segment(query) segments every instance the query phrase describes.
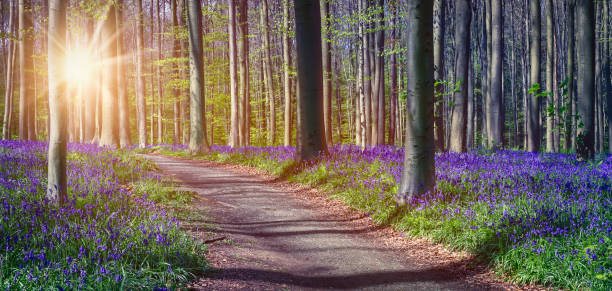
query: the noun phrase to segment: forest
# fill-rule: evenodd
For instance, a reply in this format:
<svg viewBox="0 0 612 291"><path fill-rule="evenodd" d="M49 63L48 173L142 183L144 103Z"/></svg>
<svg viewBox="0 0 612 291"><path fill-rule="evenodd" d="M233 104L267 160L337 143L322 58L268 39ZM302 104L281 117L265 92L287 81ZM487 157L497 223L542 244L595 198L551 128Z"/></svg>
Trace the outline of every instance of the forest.
<svg viewBox="0 0 612 291"><path fill-rule="evenodd" d="M608 290L612 284L612 83L610 73L612 29L611 0L1 0L0 9L0 121L2 128L0 147L0 287L9 290L67 289L106 290L275 290L332 289L423 290L535 289Z"/></svg>

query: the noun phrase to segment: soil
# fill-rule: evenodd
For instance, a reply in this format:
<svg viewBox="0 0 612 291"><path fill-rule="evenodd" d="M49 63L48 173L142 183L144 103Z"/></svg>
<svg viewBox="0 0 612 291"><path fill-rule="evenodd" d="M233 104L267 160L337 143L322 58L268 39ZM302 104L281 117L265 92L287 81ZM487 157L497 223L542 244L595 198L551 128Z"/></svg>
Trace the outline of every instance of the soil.
<svg viewBox="0 0 612 291"><path fill-rule="evenodd" d="M214 270L193 282L188 288L199 290L318 290L325 289L376 290L508 290L543 289L534 285L520 286L506 282L469 254L449 251L442 246L423 239L408 238L392 228L377 225L365 214L351 209L342 202L312 188L289 183L252 168L222 164L203 160L191 160L155 155L145 155L149 159L154 161L165 175L174 178L183 190L198 193L192 206L202 214L183 221L182 225L197 237L210 245L206 256Z"/></svg>

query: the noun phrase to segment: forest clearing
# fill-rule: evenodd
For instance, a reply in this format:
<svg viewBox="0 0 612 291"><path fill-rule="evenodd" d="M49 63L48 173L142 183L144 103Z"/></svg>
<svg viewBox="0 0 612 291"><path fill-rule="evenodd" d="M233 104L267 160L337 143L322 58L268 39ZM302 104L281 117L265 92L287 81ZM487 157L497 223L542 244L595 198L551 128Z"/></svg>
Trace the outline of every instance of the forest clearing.
<svg viewBox="0 0 612 291"><path fill-rule="evenodd" d="M612 82L610 76L611 0L355 0L4 0L0 2L0 104L2 132L0 146L0 288L8 290L470 290L609 290L612 286Z"/></svg>

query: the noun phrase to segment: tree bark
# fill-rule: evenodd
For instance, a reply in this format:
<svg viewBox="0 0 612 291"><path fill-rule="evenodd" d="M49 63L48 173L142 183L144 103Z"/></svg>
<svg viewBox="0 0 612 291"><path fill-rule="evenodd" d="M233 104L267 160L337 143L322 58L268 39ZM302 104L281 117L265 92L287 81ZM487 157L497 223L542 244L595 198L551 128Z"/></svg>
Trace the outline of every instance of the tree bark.
<svg viewBox="0 0 612 291"><path fill-rule="evenodd" d="M199 153L208 152L209 148L206 135L206 121L202 109L205 105L205 101L203 93L204 80L203 69L203 53L202 30L202 21L201 4L200 0L187 0L187 11L189 35L190 90L190 137L189 148L192 153Z"/></svg>
<svg viewBox="0 0 612 291"><path fill-rule="evenodd" d="M395 51L396 46L395 42L397 41L396 36L397 32L395 27L397 22L397 13L398 7L395 6L395 2L392 2L391 10L393 14L391 18L391 51L393 51L390 57L390 63L391 93L390 117L389 128L389 145L395 145L396 137L397 123L396 121L397 117L396 110L397 112L398 103L397 96L398 98L397 65L397 57Z"/></svg>
<svg viewBox="0 0 612 291"><path fill-rule="evenodd" d="M320 154L328 152L324 137L325 133L323 114L323 78L321 36L321 19L319 1L297 0L294 3L296 41L297 47L298 91L298 120L299 118L297 156L300 161L307 161L317 158Z"/></svg>
<svg viewBox="0 0 612 291"><path fill-rule="evenodd" d="M175 87L172 91L174 95L173 110L174 127L173 138L173 144L179 144L182 136L181 131L182 128L181 123L181 94L180 89ZM177 29L178 25L177 10L177 0L170 0L171 7L172 21L172 27L173 43L172 56L175 60L180 56L179 53L180 45L178 37L178 33ZM180 69L178 63L173 68L177 77L180 78Z"/></svg>
<svg viewBox="0 0 612 291"><path fill-rule="evenodd" d="M266 90L269 109L270 120L268 124L268 144L271 146L275 145L276 141L276 113L274 93L273 79L271 57L268 15L268 7L267 0L262 0L261 14L262 26L264 31L263 35L264 45L264 53L265 57L264 62L264 67L266 79Z"/></svg>
<svg viewBox="0 0 612 291"><path fill-rule="evenodd" d="M602 62L603 68L602 66L603 91L604 95L602 97L606 103L607 122L608 130L608 153L612 153L612 92L610 74L610 40L602 42L604 54L603 52L602 56L603 58ZM607 37L609 37L609 16L610 18L609 9L610 2L608 0L602 4L604 5L603 10L604 17L603 34Z"/></svg>
<svg viewBox="0 0 612 291"><path fill-rule="evenodd" d="M577 147L577 155L581 158L592 158L594 154L594 111L595 89L595 25L594 2L590 0L576 0L577 35L578 75L578 100L577 105L580 118L579 121L582 126L578 126Z"/></svg>
<svg viewBox="0 0 612 291"><path fill-rule="evenodd" d="M30 140L35 139L33 128L33 110L32 105L33 97L33 89L31 85L33 60L32 56L33 50L33 31L31 11L32 7L31 0L19 0L19 46L20 80L19 107L19 138L23 140Z"/></svg>
<svg viewBox="0 0 612 291"><path fill-rule="evenodd" d="M240 147L240 142L239 119L241 106L239 106L238 87L237 64L236 28L236 13L235 0L229 0L229 7L228 11L229 17L228 29L229 39L229 49L230 83L231 105L231 116L230 143L230 147Z"/></svg>
<svg viewBox="0 0 612 291"><path fill-rule="evenodd" d="M444 128L444 87L443 83L444 73L444 48L445 40L444 36L445 32L445 1L441 0L434 0L434 21L433 34L434 42L433 46L434 52L434 93L435 115L434 119L435 141L437 151L441 152L445 151Z"/></svg>
<svg viewBox="0 0 612 291"><path fill-rule="evenodd" d="M365 141L363 143L364 146L371 146L373 142L372 139L372 122L373 120L371 107L372 101L372 94L370 62L371 62L369 51L370 41L368 38L367 25L363 22L361 34L363 46L362 45L363 63L363 74L364 102L362 102L362 112L364 112L365 123L364 125L365 131L363 132ZM362 8L361 12L364 13L369 10L368 0L362 0Z"/></svg>
<svg viewBox="0 0 612 291"><path fill-rule="evenodd" d="M554 87L553 79L554 61L553 57L554 43L554 33L553 0L546 0L546 9L545 13L546 17L546 35L547 39L546 62L546 90L548 93L547 97L546 124L546 151L550 152L554 152L554 139L553 135L554 127L554 118L555 120L554 111L555 107L552 94Z"/></svg>
<svg viewBox="0 0 612 291"><path fill-rule="evenodd" d="M157 85L158 90L157 91L157 134L158 144L162 144L163 140L163 110L162 97L163 91L162 82L162 78L160 65L156 65ZM162 31L161 12L163 4L160 0L156 0L157 14L156 12L157 20L157 60L160 61L162 60L162 44L161 40L162 36Z"/></svg>
<svg viewBox="0 0 612 291"><path fill-rule="evenodd" d="M452 126L450 142L450 150L456 152L466 152L467 110L468 80L470 52L470 31L471 9L470 0L461 0L456 2L455 13L455 17L456 21L455 28L456 55L455 60L455 82L459 84L459 90L454 91L454 108L452 111Z"/></svg>
<svg viewBox="0 0 612 291"><path fill-rule="evenodd" d="M291 119L291 110L292 106L291 97L291 90L292 84L290 75L290 71L292 66L291 62L291 58L289 38L289 0L283 0L283 27L284 27L282 35L283 64L284 96L284 102L285 106L284 111L284 145L287 146L291 145L292 124Z"/></svg>
<svg viewBox="0 0 612 291"><path fill-rule="evenodd" d="M433 26L433 2L426 0L409 0L407 5L408 21L408 31L405 45L407 49L406 59L408 72L411 72L411 78L408 77L406 107L406 137L404 149L404 159L397 199L400 205L404 204L413 197L417 197L432 190L435 184L435 159L433 109L434 92L432 32Z"/></svg>
<svg viewBox="0 0 612 291"><path fill-rule="evenodd" d="M569 102L568 109L569 113L569 117L566 122L565 145L565 149L569 150L574 146L572 142L575 138L573 132L574 132L572 128L575 121L574 114L574 85L575 41L574 39L575 35L575 20L574 16L575 4L575 0L568 0L568 17L567 26L568 30L567 39L568 42L567 47L567 81L568 79L567 88L567 98Z"/></svg>
<svg viewBox="0 0 612 291"><path fill-rule="evenodd" d="M8 30L11 36L8 40L8 49L6 67L5 99L4 105L5 104L3 120L2 137L5 141L10 138L11 120L10 115L11 117L13 98L14 70L14 63L16 46L15 41L16 37L15 30L15 21L14 23L15 15L15 0L10 0L9 5L9 19Z"/></svg>
<svg viewBox="0 0 612 291"><path fill-rule="evenodd" d="M117 129L118 125L118 106L117 67L115 62L117 57L116 18L116 9L113 4L109 4L107 8L106 18L102 28L102 39L109 42L109 46L102 50L103 81L102 86L102 123L100 140L99 142L101 146L106 146L117 147L119 143L118 133Z"/></svg>
<svg viewBox="0 0 612 291"><path fill-rule="evenodd" d="M502 83L503 73L503 21L502 0L491 0L491 45L490 90L490 98L486 99L489 101L487 105L488 109L488 113L487 120L489 124L488 135L489 147L494 148L499 148L503 146L504 118L504 108Z"/></svg>
<svg viewBox="0 0 612 291"><path fill-rule="evenodd" d="M130 138L129 105L127 91L125 81L126 77L125 66L125 61L118 59L116 62L117 75L116 73L119 111L119 131L120 147L127 147L131 143ZM123 41L123 18L124 0L116 0L116 12L115 17L117 30L116 39L116 54L121 58L124 56Z"/></svg>
<svg viewBox="0 0 612 291"><path fill-rule="evenodd" d="M240 74L239 88L240 96L239 104L238 108L240 113L239 116L239 142L241 146L248 146L250 121L249 118L249 88L248 55L249 51L248 38L248 0L239 0L238 13L238 29L239 33L238 44L238 51Z"/></svg>
<svg viewBox="0 0 612 291"><path fill-rule="evenodd" d="M323 105L325 136L326 144L331 145L333 144L332 137L332 82L331 77L332 77L331 54L329 40L330 36L328 24L330 17L329 0L320 0L322 31L323 38L322 43L322 54L323 62L322 60L323 70Z"/></svg>
<svg viewBox="0 0 612 291"><path fill-rule="evenodd" d="M530 72L530 84L533 86L540 83L540 27L541 23L540 18L540 0L529 0L530 10L529 16L530 20L530 63L531 67ZM538 97L536 96L538 92L533 92L529 98L528 140L527 150L531 152L538 152L540 149L540 109Z"/></svg>
<svg viewBox="0 0 612 291"><path fill-rule="evenodd" d="M377 121L375 125L377 128L377 132L376 136L377 138L376 144L381 145L385 143L385 122L386 118L385 113L385 88L384 51L385 34L384 7L384 0L378 0L377 9L380 9L378 25L378 29L375 34L375 85L378 89L373 102L377 102Z"/></svg>
<svg viewBox="0 0 612 291"><path fill-rule="evenodd" d="M48 178L46 198L50 200L53 204L60 205L67 200L66 154L66 138L67 134L66 121L66 104L67 98L65 88L65 80L62 76L62 69L64 65L65 57L66 31L66 7L67 1L63 0L53 0L49 1L48 54L49 102L49 118L50 122L48 164Z"/></svg>
<svg viewBox="0 0 612 291"><path fill-rule="evenodd" d="M145 86L143 76L143 56L144 52L143 37L143 23L142 0L137 0L137 23L136 40L137 50L136 57L137 55L136 66L136 90L137 120L137 124L139 135L139 147L143 149L146 145L146 103L144 95Z"/></svg>

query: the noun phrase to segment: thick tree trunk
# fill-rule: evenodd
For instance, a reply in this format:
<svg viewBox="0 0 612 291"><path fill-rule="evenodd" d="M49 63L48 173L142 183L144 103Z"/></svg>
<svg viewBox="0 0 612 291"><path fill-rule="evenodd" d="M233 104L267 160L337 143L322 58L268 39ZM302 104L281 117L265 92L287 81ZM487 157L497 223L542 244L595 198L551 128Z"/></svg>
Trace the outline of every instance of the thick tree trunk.
<svg viewBox="0 0 612 291"><path fill-rule="evenodd" d="M325 136L326 144L331 145L333 144L332 137L332 97L331 99L332 91L332 76L331 53L329 40L330 36L328 25L330 18L329 0L320 0L322 31L322 54L323 62L322 60L323 72L323 105Z"/></svg>
<svg viewBox="0 0 612 291"><path fill-rule="evenodd" d="M297 156L300 161L306 161L314 159L327 152L327 148L324 137L325 133L323 115L323 78L321 36L321 19L319 1L295 0L294 5L297 58L298 80L298 118L299 122Z"/></svg>
<svg viewBox="0 0 612 291"><path fill-rule="evenodd" d="M274 146L276 142L276 113L273 80L270 43L268 15L268 7L267 0L262 0L261 15L263 31L264 49L264 64L266 87L267 98L269 107L269 112L270 120L268 124L268 145Z"/></svg>
<svg viewBox="0 0 612 291"><path fill-rule="evenodd" d="M540 83L540 4L540 0L529 0L530 10L529 16L530 20L530 63L531 67L530 74L530 84L533 86ZM540 149L540 109L538 97L536 97L538 92L533 92L529 98L528 135L528 143L527 150L531 152L538 152Z"/></svg>
<svg viewBox="0 0 612 291"><path fill-rule="evenodd" d="M5 106L4 110L2 134L2 139L6 140L10 138L11 119L10 118L12 110L13 97L14 71L14 58L16 45L14 40L15 36L15 9L14 0L10 0L9 5L9 19L8 30L11 35L13 39L9 38L8 41L8 49L6 67L5 99Z"/></svg>
<svg viewBox="0 0 612 291"><path fill-rule="evenodd" d="M591 158L594 154L594 111L595 89L595 25L594 2L590 0L576 0L577 36L576 43L578 44L577 48L578 70L578 100L577 104L579 117L579 122L584 126L578 126L577 147L577 155L582 158Z"/></svg>
<svg viewBox="0 0 612 291"><path fill-rule="evenodd" d="M49 3L48 52L49 104L49 118L50 124L49 141L48 164L48 178L46 198L56 205L64 203L67 199L66 155L66 138L67 134L66 121L66 104L67 98L65 88L65 80L62 76L62 70L65 59L66 29L66 9L67 1L63 0L52 0Z"/></svg>
<svg viewBox="0 0 612 291"><path fill-rule="evenodd" d="M445 134L444 125L444 90L443 79L445 74L444 69L445 19L445 1L441 0L434 0L434 21L433 34L434 42L433 46L434 52L434 90L435 113L434 124L436 149L441 152L445 151L445 142L444 138Z"/></svg>
<svg viewBox="0 0 612 291"><path fill-rule="evenodd" d="M137 0L137 23L136 40L137 50L136 57L137 55L136 66L136 94L137 116L137 124L139 136L139 147L143 149L146 145L146 103L144 95L145 86L143 76L143 56L144 52L143 37L143 23L142 0Z"/></svg>
<svg viewBox="0 0 612 291"><path fill-rule="evenodd" d="M33 60L32 56L33 50L33 37L32 14L32 10L31 0L19 0L19 46L20 80L19 103L19 138L23 140L30 140L35 139L33 127L33 122L34 118L33 113L33 88L31 85Z"/></svg>
<svg viewBox="0 0 612 291"><path fill-rule="evenodd" d="M292 84L290 75L290 71L292 66L291 62L291 58L289 38L289 0L283 0L283 25L284 29L282 35L283 64L284 97L284 145L287 146L291 145L292 126L291 117L291 110L292 106L291 97L291 90Z"/></svg>
<svg viewBox="0 0 612 291"><path fill-rule="evenodd" d="M200 0L187 0L187 11L189 34L190 86L190 137L189 148L192 153L199 153L208 152L209 148L206 135L206 121L202 109L205 105L205 101L203 93L204 86L203 63L202 21L201 4Z"/></svg>
<svg viewBox="0 0 612 291"><path fill-rule="evenodd" d="M454 107L452 111L452 126L450 142L450 150L456 152L467 152L466 142L467 120L468 81L470 52L470 31L471 9L470 0L461 0L456 2L455 15L456 22L455 27L455 39L456 45L455 54L455 82L459 84L459 88L454 93Z"/></svg>
<svg viewBox="0 0 612 291"><path fill-rule="evenodd" d="M108 146L115 147L119 146L119 138L117 129L119 120L118 113L118 107L117 66L115 61L117 56L116 19L116 7L110 3L108 8L102 29L102 39L109 41L109 46L102 50L103 81L102 86L102 123L100 140L99 142L101 146Z"/></svg>
<svg viewBox="0 0 612 291"><path fill-rule="evenodd" d="M126 76L125 61L121 60L116 61L117 76L116 74L119 111L119 132L120 146L123 147L130 145L131 141L130 133L129 110L129 106L127 90L125 82ZM117 44L116 48L117 52L117 56L121 57L124 56L123 41L123 19L124 0L118 0L116 3L116 22L117 32L116 36L117 40Z"/></svg>
<svg viewBox="0 0 612 291"><path fill-rule="evenodd" d="M434 92L432 32L433 26L433 2L426 0L408 0L408 23L409 27L405 45L407 49L406 59L407 63L407 68L411 73L411 78L408 78L407 88L406 113L406 135L404 160L397 200L400 204L404 204L413 197L419 196L432 190L435 184L435 165L434 128L433 115L434 111L433 104Z"/></svg>

